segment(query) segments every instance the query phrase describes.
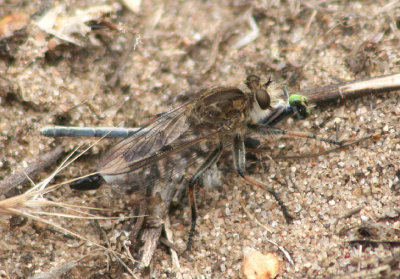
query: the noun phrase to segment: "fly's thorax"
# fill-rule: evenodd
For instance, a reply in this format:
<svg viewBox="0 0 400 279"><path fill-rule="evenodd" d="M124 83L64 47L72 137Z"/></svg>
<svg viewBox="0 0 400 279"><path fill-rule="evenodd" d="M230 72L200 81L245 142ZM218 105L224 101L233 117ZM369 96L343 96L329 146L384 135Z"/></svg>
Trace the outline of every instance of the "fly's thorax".
<svg viewBox="0 0 400 279"><path fill-rule="evenodd" d="M236 87L218 87L210 90L204 94L196 101L190 114L190 120L196 125L209 125L210 127L223 128L228 130L233 128L236 124L236 123L245 121L248 109L250 108L250 96L238 88Z"/></svg>
<svg viewBox="0 0 400 279"><path fill-rule="evenodd" d="M250 110L249 115L249 122L252 123L259 123L269 115L271 111L270 109L262 109L256 101L254 99L253 104L253 105Z"/></svg>

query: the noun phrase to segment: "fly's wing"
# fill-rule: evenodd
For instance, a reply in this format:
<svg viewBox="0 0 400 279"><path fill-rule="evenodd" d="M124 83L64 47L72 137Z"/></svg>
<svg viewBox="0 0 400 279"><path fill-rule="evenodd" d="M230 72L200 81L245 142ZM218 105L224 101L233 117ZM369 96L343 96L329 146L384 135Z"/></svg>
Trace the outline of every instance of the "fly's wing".
<svg viewBox="0 0 400 279"><path fill-rule="evenodd" d="M98 169L103 176L112 176L124 174L149 166L157 161L168 157L174 153L180 152L197 143L207 140L209 136L217 133L219 131L210 130L199 132L192 128L187 116L187 111L190 104L185 104L177 108L161 115L130 137L119 142L110 149L101 160Z"/></svg>
<svg viewBox="0 0 400 279"><path fill-rule="evenodd" d="M175 140L188 129L189 125L186 118L185 112L187 108L187 104L185 104L161 115L143 127L136 133L131 136L116 143L101 159L98 168L102 174L113 174L124 173L130 171L129 165L141 160L142 158L150 157L160 151L165 146L169 144Z"/></svg>

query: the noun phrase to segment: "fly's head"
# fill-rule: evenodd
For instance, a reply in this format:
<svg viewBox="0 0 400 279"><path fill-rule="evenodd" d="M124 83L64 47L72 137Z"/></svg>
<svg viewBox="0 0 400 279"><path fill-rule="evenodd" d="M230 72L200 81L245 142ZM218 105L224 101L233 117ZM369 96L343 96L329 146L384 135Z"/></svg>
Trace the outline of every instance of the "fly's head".
<svg viewBox="0 0 400 279"><path fill-rule="evenodd" d="M289 97L289 104L294 110L298 118L303 119L307 118L310 114L311 113L309 108L308 105L308 101L306 97L298 94L294 94Z"/></svg>
<svg viewBox="0 0 400 279"><path fill-rule="evenodd" d="M253 105L250 112L250 117L252 122L256 123L263 118L269 113L267 110L272 109L270 96L267 89L272 82L270 77L266 83L262 83L260 78L255 75L249 75L246 80L245 84L250 90L253 96Z"/></svg>
<svg viewBox="0 0 400 279"><path fill-rule="evenodd" d="M271 102L269 94L267 90L268 86L272 83L271 78L269 78L267 82L263 84L262 84L260 79L258 76L254 75L249 75L247 78L245 83L247 86L252 92L255 98L255 100L261 109L264 110L271 108L270 104Z"/></svg>

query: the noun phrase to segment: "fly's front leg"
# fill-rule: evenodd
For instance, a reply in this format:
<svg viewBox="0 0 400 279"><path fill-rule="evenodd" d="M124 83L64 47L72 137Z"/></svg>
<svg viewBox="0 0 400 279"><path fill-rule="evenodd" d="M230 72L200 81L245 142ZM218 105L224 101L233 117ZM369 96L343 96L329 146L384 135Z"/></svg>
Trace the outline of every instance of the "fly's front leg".
<svg viewBox="0 0 400 279"><path fill-rule="evenodd" d="M188 186L188 191L189 201L191 209L191 226L188 239L186 251L191 249L191 243L193 235L195 230L197 217L196 200L194 188L198 180L205 171L215 163L217 162L222 152L223 146L221 142L215 150L209 155L202 165L198 168L193 176L190 180Z"/></svg>
<svg viewBox="0 0 400 279"><path fill-rule="evenodd" d="M335 144L339 146L343 146L343 141L338 141L320 137L312 133L308 133L291 131L286 130L273 127L260 124L249 124L248 127L250 130L256 133L267 135L284 135L292 137L297 137L314 139L320 141L326 142L331 144Z"/></svg>
<svg viewBox="0 0 400 279"><path fill-rule="evenodd" d="M269 192L273 196L280 206L287 223L291 223L294 218L290 215L286 207L278 195L273 188L269 187L245 174L245 152L244 141L242 135L236 134L233 139L233 157L234 163L236 170L241 177L249 183Z"/></svg>

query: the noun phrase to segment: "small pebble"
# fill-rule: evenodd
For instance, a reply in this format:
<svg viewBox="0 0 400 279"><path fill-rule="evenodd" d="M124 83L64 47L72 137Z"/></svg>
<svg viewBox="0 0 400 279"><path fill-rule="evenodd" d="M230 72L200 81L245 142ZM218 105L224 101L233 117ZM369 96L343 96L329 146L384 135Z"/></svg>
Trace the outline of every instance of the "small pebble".
<svg viewBox="0 0 400 279"><path fill-rule="evenodd" d="M274 254L270 253L265 255L254 249L249 249L249 251L245 251L245 255L242 266L242 273L245 279L270 279L274 278L278 275L280 267L280 262L278 258Z"/></svg>

